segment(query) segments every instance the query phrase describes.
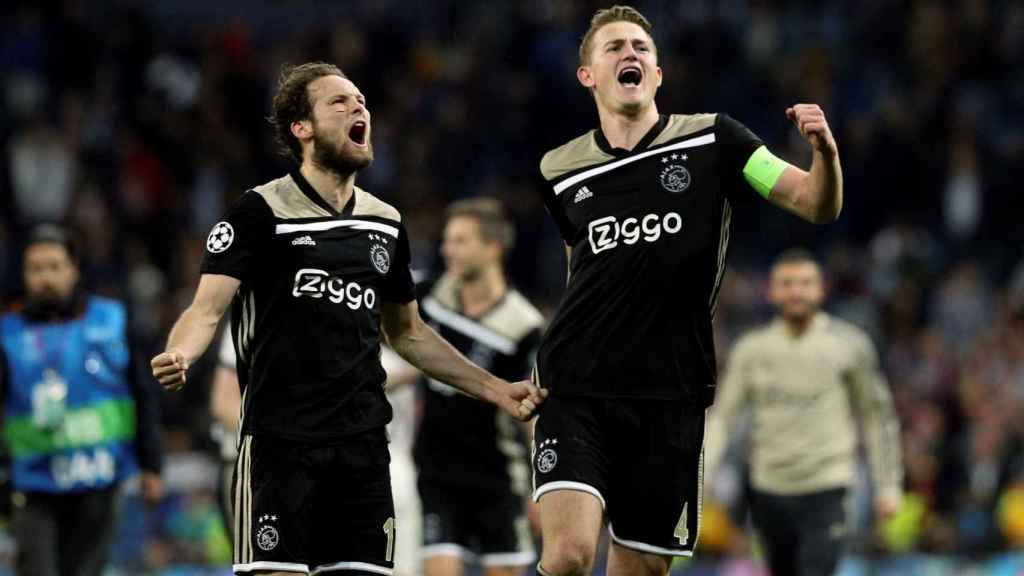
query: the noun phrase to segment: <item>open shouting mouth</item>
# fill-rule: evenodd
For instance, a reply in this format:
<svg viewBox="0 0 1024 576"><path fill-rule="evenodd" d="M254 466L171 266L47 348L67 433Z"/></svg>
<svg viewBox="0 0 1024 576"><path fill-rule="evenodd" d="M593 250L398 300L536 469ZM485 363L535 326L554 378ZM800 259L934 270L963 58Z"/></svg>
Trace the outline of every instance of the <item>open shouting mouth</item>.
<svg viewBox="0 0 1024 576"><path fill-rule="evenodd" d="M629 88L638 87L642 81L643 75L642 69L636 65L628 65L620 70L618 74L617 79L622 86Z"/></svg>
<svg viewBox="0 0 1024 576"><path fill-rule="evenodd" d="M365 121L357 121L350 127L348 135L350 140L355 144L359 146L367 146L367 141L368 127Z"/></svg>

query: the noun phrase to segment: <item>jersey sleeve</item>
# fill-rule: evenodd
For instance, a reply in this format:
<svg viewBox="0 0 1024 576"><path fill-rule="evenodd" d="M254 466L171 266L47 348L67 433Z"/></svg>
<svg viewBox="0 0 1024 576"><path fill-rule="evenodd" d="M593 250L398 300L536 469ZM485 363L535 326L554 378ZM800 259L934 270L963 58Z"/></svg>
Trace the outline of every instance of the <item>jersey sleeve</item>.
<svg viewBox="0 0 1024 576"><path fill-rule="evenodd" d="M394 261L390 267L380 287L381 296L384 300L397 303L407 303L415 299L417 294L416 286L411 274L410 265L411 256L409 242L405 226L399 226L399 232Z"/></svg>
<svg viewBox="0 0 1024 576"><path fill-rule="evenodd" d="M564 207L560 198L556 195L550 182L545 179L541 178L538 184L543 201L547 210L551 215L565 243L571 245L575 236L575 230L565 211Z"/></svg>
<svg viewBox="0 0 1024 576"><path fill-rule="evenodd" d="M215 224L207 238L204 256L201 266L201 274L220 274L230 276L244 282L248 280L258 264L258 256L268 244L274 233L274 217L271 209L260 195L251 191L244 194L235 205L230 208L221 221Z"/></svg>
<svg viewBox="0 0 1024 576"><path fill-rule="evenodd" d="M721 143L722 155L722 178L726 185L725 191L730 200L734 202L746 202L758 197L758 193L746 181L743 172L748 161L755 151L764 145L763 141L744 125L726 114L717 114L715 127L716 135Z"/></svg>

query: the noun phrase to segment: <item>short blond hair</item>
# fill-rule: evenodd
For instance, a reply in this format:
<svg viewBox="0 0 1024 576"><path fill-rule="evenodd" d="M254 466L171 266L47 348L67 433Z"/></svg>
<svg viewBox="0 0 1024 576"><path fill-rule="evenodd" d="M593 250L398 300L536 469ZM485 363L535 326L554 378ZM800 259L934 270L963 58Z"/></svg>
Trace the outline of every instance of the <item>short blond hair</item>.
<svg viewBox="0 0 1024 576"><path fill-rule="evenodd" d="M651 39L652 46L654 46L651 23L647 18L632 6L622 5L615 5L609 8L597 10L591 20L590 26L582 39L579 49L579 58L580 66L589 66L593 37L599 29L608 24L621 21L633 23L641 27Z"/></svg>

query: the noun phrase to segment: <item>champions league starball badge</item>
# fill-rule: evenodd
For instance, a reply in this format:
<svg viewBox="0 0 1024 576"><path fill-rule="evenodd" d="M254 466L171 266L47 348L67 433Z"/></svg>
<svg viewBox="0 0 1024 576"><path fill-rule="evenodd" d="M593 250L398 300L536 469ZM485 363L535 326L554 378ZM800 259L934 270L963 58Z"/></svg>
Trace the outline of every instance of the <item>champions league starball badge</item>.
<svg viewBox="0 0 1024 576"><path fill-rule="evenodd" d="M212 253L219 253L228 249L232 243L234 238L234 230L230 223L222 221L214 226L209 235L206 244L207 250Z"/></svg>

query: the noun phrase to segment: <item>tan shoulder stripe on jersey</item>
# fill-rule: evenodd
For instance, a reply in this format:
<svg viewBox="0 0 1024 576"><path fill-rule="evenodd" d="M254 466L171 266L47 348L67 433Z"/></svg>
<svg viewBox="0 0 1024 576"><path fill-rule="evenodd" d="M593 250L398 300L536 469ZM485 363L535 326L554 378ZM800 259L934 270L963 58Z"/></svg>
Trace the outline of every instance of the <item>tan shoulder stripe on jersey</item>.
<svg viewBox="0 0 1024 576"><path fill-rule="evenodd" d="M594 129L585 134L545 154L541 161L540 170L545 179L550 181L570 172L612 160L614 157L600 149L594 138Z"/></svg>
<svg viewBox="0 0 1024 576"><path fill-rule="evenodd" d="M510 290L506 295L502 303L483 318L481 323L492 330L517 342L523 338L532 331L540 327L543 323L543 318L540 312L516 290Z"/></svg>
<svg viewBox="0 0 1024 576"><path fill-rule="evenodd" d="M594 137L595 131L591 131L545 154L541 162L541 174L549 181L571 172L613 160L613 156L600 149ZM693 115L671 115L665 128L652 142L651 147L704 130L714 125L716 114L695 114Z"/></svg>
<svg viewBox="0 0 1024 576"><path fill-rule="evenodd" d="M378 217L400 222L401 218L399 211L389 204L381 200L357 186L354 190L355 196L355 204L352 215L358 217Z"/></svg>
<svg viewBox="0 0 1024 576"><path fill-rule="evenodd" d="M474 323L516 343L530 332L543 325L543 316L518 290L510 289L502 301L479 321L463 316L467 322ZM452 314L462 315L455 311L459 309L459 298L455 279L450 274L445 274L440 277L431 290L429 297Z"/></svg>
<svg viewBox="0 0 1024 576"><path fill-rule="evenodd" d="M277 218L284 219L321 217L329 217L334 215L322 207L316 204L301 191L290 175L287 175L252 189L253 191L261 195L270 207Z"/></svg>
<svg viewBox="0 0 1024 576"><path fill-rule="evenodd" d="M433 296L428 296L422 300L422 308L432 319L454 330L472 338L487 346L504 354L511 355L516 352L516 342L490 328L441 305Z"/></svg>
<svg viewBox="0 0 1024 576"><path fill-rule="evenodd" d="M652 142L650 147L654 147L669 141L690 135L713 126L716 119L717 114L707 114L677 115L675 114L670 116L667 125L663 130Z"/></svg>
<svg viewBox="0 0 1024 576"><path fill-rule="evenodd" d="M584 181L654 155L674 150L690 148L711 144L716 141L714 132L656 148L649 149L644 152L629 156L620 160L585 171L561 181L553 187L555 194L558 195L565 190Z"/></svg>

